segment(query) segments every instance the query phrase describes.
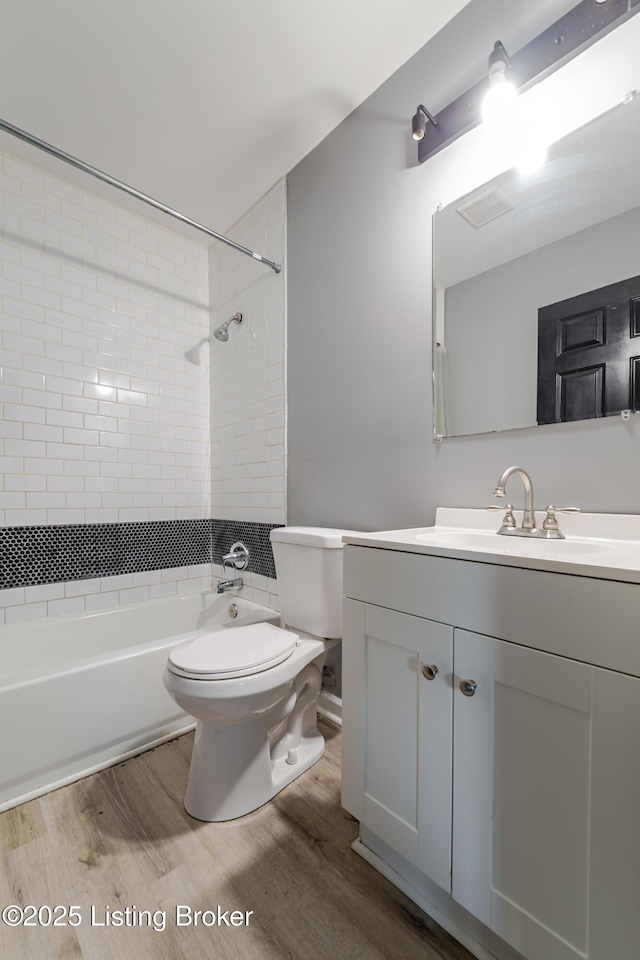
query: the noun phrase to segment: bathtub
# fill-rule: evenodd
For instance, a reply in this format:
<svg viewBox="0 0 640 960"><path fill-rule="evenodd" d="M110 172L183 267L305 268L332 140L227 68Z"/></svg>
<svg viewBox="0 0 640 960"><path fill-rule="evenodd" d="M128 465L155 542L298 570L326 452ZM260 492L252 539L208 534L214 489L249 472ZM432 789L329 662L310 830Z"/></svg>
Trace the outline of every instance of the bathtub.
<svg viewBox="0 0 640 960"><path fill-rule="evenodd" d="M151 601L84 615L69 616L0 627L0 812L148 749L191 729L195 722L181 711L163 688L162 677L169 650L187 634L202 628L223 630L264 620L279 623L279 615L274 611L238 597L207 592Z"/></svg>

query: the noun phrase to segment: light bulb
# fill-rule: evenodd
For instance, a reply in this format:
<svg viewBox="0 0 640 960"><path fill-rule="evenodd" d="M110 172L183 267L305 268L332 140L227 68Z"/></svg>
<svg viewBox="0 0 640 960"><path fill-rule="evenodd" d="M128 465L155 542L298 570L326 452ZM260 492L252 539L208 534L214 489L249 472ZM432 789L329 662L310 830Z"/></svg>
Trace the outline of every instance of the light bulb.
<svg viewBox="0 0 640 960"><path fill-rule="evenodd" d="M490 122L500 119L509 114L515 104L516 98L516 90L512 83L506 79L504 70L496 70L491 76L489 89L484 97L482 105L482 114L483 120Z"/></svg>

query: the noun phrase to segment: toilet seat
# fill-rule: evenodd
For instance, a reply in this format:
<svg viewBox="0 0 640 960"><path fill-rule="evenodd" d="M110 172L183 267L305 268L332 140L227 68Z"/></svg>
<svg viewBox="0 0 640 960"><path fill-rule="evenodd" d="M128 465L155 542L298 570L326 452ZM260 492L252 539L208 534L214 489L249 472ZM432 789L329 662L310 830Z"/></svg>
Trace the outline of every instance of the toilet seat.
<svg viewBox="0 0 640 960"><path fill-rule="evenodd" d="M287 659L292 653L299 639L298 635L269 623L264 622L242 627L236 627L204 633L200 632L192 639L175 647L169 654L168 670L174 674L196 680L216 680L237 678L265 671Z"/></svg>

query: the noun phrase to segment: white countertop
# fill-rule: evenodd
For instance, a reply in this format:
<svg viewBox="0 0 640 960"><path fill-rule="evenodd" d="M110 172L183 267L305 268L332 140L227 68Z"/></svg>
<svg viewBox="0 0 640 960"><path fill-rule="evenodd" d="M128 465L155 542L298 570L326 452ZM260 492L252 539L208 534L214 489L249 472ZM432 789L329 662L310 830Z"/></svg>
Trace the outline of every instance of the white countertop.
<svg viewBox="0 0 640 960"><path fill-rule="evenodd" d="M418 528L345 535L343 541L348 544L525 568L595 578L640 583L640 515L600 514L557 515L558 523L566 539L556 540L497 535L502 515L479 509L437 508L435 526ZM545 517L544 511L536 511L536 524L541 528ZM518 525L522 523L522 511L513 511Z"/></svg>

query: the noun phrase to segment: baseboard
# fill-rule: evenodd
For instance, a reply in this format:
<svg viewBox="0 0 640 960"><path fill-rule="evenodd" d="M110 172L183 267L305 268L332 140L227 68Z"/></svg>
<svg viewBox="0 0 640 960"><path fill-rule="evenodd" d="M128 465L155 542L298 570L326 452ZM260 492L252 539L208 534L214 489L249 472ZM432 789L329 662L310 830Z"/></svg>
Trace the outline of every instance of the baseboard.
<svg viewBox="0 0 640 960"><path fill-rule="evenodd" d="M467 931L445 914L433 903L429 900L408 881L398 873L376 854L364 845L359 837L352 843L352 849L394 885L404 893L437 923L479 960L497 960L496 955L488 950Z"/></svg>
<svg viewBox="0 0 640 960"><path fill-rule="evenodd" d="M339 726L342 726L342 702L341 698L329 693L322 689L319 695L317 707L319 714Z"/></svg>

